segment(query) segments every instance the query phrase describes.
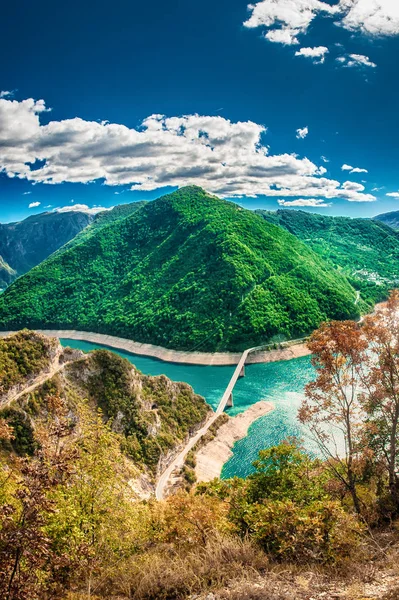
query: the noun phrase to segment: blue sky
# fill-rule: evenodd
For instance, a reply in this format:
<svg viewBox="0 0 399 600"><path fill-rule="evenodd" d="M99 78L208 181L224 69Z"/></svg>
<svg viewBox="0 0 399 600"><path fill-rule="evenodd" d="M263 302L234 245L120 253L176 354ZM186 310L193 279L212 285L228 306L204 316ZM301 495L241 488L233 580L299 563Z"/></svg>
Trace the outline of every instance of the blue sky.
<svg viewBox="0 0 399 600"><path fill-rule="evenodd" d="M196 4L179 1L159 2L73 0L57 6L45 0L38 4L24 0L4 6L0 23L1 61L0 73L0 222L16 220L38 212L68 206L109 207L122 202L154 198L181 185L195 183L248 207L280 208L293 206L325 214L339 214L366 217L399 208L399 113L396 105L399 91L399 3L393 0L261 0L249 8L244 0L202 0Z"/></svg>

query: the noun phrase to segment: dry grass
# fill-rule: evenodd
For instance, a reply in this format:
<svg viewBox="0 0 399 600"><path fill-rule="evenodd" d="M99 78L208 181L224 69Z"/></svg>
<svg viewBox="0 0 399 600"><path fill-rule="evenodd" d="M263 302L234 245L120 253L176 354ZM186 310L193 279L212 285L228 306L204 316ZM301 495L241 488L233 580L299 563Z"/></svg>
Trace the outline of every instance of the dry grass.
<svg viewBox="0 0 399 600"><path fill-rule="evenodd" d="M128 563L124 562L116 569L109 573L107 579L93 585L93 591L104 599L118 596L135 600L176 600L185 598L191 594L225 586L233 578L243 579L253 576L268 567L268 561L264 553L259 550L250 542L224 536L216 536L203 547L199 546L189 549L171 550L170 546L157 546L140 557L133 557Z"/></svg>
<svg viewBox="0 0 399 600"><path fill-rule="evenodd" d="M347 600L399 600L399 545L397 535L393 532L381 532L373 544L347 562L333 567L310 564L293 564L272 562L267 559L266 555L249 541L218 534L211 535L205 545L194 543L180 547L169 544L159 544L150 548L143 554L133 556L102 573L101 579L93 582L90 600L181 600L185 599L210 600L311 600L336 600L340 598ZM89 600L87 593L68 595L67 600Z"/></svg>

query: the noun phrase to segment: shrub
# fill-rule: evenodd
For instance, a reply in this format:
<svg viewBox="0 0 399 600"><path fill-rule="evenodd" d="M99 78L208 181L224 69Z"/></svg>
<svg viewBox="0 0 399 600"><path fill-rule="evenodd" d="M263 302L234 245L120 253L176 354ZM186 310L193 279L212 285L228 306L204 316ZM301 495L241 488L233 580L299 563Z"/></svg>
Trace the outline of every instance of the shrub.
<svg viewBox="0 0 399 600"><path fill-rule="evenodd" d="M287 501L266 501L262 504L257 504L248 507L243 513L240 526L241 533L249 535L256 542L270 555L279 559L294 561L314 561L324 563L329 562L333 563L347 559L355 548L359 545L362 528L356 519L344 511L338 502L330 501L317 501L302 507L289 500Z"/></svg>

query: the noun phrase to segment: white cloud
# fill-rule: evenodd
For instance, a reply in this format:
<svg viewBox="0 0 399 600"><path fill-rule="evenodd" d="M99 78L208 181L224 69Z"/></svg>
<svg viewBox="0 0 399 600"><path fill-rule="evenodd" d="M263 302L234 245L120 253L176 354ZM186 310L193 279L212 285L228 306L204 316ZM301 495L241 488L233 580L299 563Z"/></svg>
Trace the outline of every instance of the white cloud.
<svg viewBox="0 0 399 600"><path fill-rule="evenodd" d="M32 191L26 191L25 193L24 191L22 195L28 195L32 194Z"/></svg>
<svg viewBox="0 0 399 600"><path fill-rule="evenodd" d="M265 35L265 38L271 42L276 43L280 43L284 45L298 45L299 43L297 37L298 31L287 28L283 29L277 29L268 31Z"/></svg>
<svg viewBox="0 0 399 600"><path fill-rule="evenodd" d="M14 92L12 91L7 91L3 90L5 91L0 91L0 99L7 98L11 98L13 96Z"/></svg>
<svg viewBox="0 0 399 600"><path fill-rule="evenodd" d="M364 34L375 36L390 36L399 34L399 3L395 0L340 0L340 7L343 12L343 17L340 23L343 27L351 31L359 31Z"/></svg>
<svg viewBox="0 0 399 600"><path fill-rule="evenodd" d="M263 27L267 29L265 36L269 41L277 42L285 44L293 44L298 43L297 35L306 33L312 21L319 13L323 14L332 15L337 14L339 8L318 0L262 0L254 4L247 6L251 13L249 18L243 25L249 28Z"/></svg>
<svg viewBox="0 0 399 600"><path fill-rule="evenodd" d="M329 49L323 45L318 47L304 47L295 53L295 56L301 56L312 59L314 63L323 64L325 61L325 57L328 52L329 54Z"/></svg>
<svg viewBox="0 0 399 600"><path fill-rule="evenodd" d="M347 181L342 184L342 188L346 190L347 191L357 191L359 192L364 191L365 188L364 185L354 182Z"/></svg>
<svg viewBox="0 0 399 600"><path fill-rule="evenodd" d="M330 162L329 159L328 159L324 156L322 154L321 159L324 163L326 163Z"/></svg>
<svg viewBox="0 0 399 600"><path fill-rule="evenodd" d="M335 17L335 24L352 32L357 32L374 37L399 35L399 2L395 0L341 0L336 4L332 5L320 0L261 0L247 6L251 16L244 22L244 27L253 28L261 27L265 32L265 38L272 42L288 45L299 44L298 35L305 35L314 19L322 17ZM368 64L363 64L370 67L375 66L368 58ZM347 66L355 66L357 61L352 59L353 64Z"/></svg>
<svg viewBox="0 0 399 600"><path fill-rule="evenodd" d="M341 56L335 59L346 67L351 68L359 68L363 67L376 68L377 64L371 61L369 57L365 55L355 54L350 54L347 56Z"/></svg>
<svg viewBox="0 0 399 600"><path fill-rule="evenodd" d="M91 208L87 205L83 204L76 204L72 206L66 206L53 209L53 212L61 213L72 212L84 212L90 214L96 214L103 211L110 210L109 208L105 208L100 206L95 206Z"/></svg>
<svg viewBox="0 0 399 600"><path fill-rule="evenodd" d="M363 168L355 167L351 166L347 164L343 164L341 168L341 170L345 171L349 171L351 174L356 173L368 173L368 170Z"/></svg>
<svg viewBox="0 0 399 600"><path fill-rule="evenodd" d="M30 203L28 207L31 208L35 208L39 206L40 206L41 202L37 202L39 201Z"/></svg>
<svg viewBox="0 0 399 600"><path fill-rule="evenodd" d="M356 167L351 170L351 173L368 173L368 170L363 168Z"/></svg>
<svg viewBox="0 0 399 600"><path fill-rule="evenodd" d="M349 201L360 202L374 201L375 197L368 193L342 189L339 181L326 178L320 167L309 160L290 153L272 155L262 139L267 127L250 121L234 123L220 116L189 115L169 118L161 115L152 115L145 119L137 130L115 123L88 121L78 118L56 121L41 126L40 116L46 109L44 101L29 99L20 102L0 99L0 171L12 177L50 184L69 182L85 183L101 179L108 186L129 185L132 190L153 190L168 186L200 185L210 192L226 197L253 196L262 195L276 197L344 198Z"/></svg>
<svg viewBox="0 0 399 600"><path fill-rule="evenodd" d="M387 193L386 196L390 197L397 198L399 199L399 192L389 192L391 193Z"/></svg>
<svg viewBox="0 0 399 600"><path fill-rule="evenodd" d="M297 139L302 139L306 138L309 132L309 130L307 126L306 127L297 129L296 131L296 135Z"/></svg>
<svg viewBox="0 0 399 600"><path fill-rule="evenodd" d="M305 199L299 199L291 201L282 200L278 200L278 205L286 207L327 207L331 206L331 203L325 203L322 199L309 198Z"/></svg>

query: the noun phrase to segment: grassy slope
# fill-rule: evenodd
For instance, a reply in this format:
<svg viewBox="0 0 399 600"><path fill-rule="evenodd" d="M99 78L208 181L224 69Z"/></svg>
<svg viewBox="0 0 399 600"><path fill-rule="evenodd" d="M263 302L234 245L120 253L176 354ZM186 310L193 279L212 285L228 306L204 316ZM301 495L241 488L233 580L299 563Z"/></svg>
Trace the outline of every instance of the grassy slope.
<svg viewBox="0 0 399 600"><path fill-rule="evenodd" d="M358 316L354 290L346 280L303 243L286 231L269 223L252 212L210 195L196 187L188 187L156 200L129 217L110 224L82 243L50 258L13 284L0 298L0 328L18 328L22 326L76 328L119 335L172 348L210 350L239 349L267 341L276 336L294 337L308 333L327 317L340 319Z"/></svg>
<svg viewBox="0 0 399 600"><path fill-rule="evenodd" d="M275 212L259 210L255 211L268 221L284 228L303 241L326 261L346 275L354 287L361 291L361 297L368 303L378 301L386 297L387 290L398 285L399 279L399 234L384 224L374 220L356 218L324 216L295 210L280 210Z"/></svg>

